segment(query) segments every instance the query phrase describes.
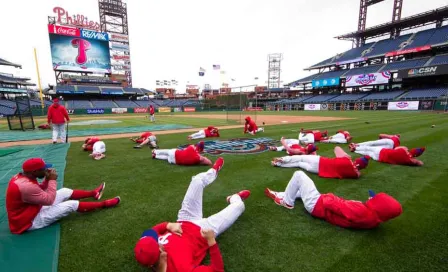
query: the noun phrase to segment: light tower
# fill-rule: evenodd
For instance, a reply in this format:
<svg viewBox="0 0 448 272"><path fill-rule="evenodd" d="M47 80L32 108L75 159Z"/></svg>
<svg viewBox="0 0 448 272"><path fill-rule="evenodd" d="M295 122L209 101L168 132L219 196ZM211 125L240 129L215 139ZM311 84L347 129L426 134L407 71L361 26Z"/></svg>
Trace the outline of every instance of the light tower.
<svg viewBox="0 0 448 272"><path fill-rule="evenodd" d="M281 76L280 78L281 72L281 62L283 59L283 57L282 53L276 53L272 54L268 54L268 89L275 88L279 88L281 84Z"/></svg>

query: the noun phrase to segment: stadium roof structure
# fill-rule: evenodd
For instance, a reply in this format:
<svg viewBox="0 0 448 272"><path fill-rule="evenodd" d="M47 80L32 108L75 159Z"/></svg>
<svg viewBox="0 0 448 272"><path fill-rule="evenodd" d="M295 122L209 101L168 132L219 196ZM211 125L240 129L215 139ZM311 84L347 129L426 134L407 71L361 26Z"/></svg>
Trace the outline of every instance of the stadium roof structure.
<svg viewBox="0 0 448 272"><path fill-rule="evenodd" d="M448 5L440 8L403 18L397 21L382 24L368 28L362 31L357 31L334 37L341 40L366 39L370 39L383 36L390 34L392 29L396 29L405 30L411 29L423 26L436 23L441 25L443 21L448 20Z"/></svg>
<svg viewBox="0 0 448 272"><path fill-rule="evenodd" d="M18 64L13 63L1 58L0 59L0 65L7 66L12 66L18 68L22 68L22 66Z"/></svg>
<svg viewBox="0 0 448 272"><path fill-rule="evenodd" d="M0 73L0 82L11 84L15 84L25 86L35 86L35 84L34 83L26 82L32 79L28 78L15 77L11 75L7 75L2 73Z"/></svg>

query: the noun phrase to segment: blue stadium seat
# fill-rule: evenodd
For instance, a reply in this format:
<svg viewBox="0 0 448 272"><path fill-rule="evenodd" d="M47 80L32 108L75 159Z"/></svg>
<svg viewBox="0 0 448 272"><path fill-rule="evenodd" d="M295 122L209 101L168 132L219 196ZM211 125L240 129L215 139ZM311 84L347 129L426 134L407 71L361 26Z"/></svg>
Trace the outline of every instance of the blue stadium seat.
<svg viewBox="0 0 448 272"><path fill-rule="evenodd" d="M431 38L434 34L437 31L434 29L429 29L417 33L409 44L405 47L402 49L407 49L428 45Z"/></svg>
<svg viewBox="0 0 448 272"><path fill-rule="evenodd" d="M86 92L91 91L100 92L100 90L98 86L88 86L78 85L77 88L78 91L82 91Z"/></svg>
<svg viewBox="0 0 448 272"><path fill-rule="evenodd" d="M424 59L419 59L403 61L393 62L386 65L382 70L383 71L387 71L398 70L407 69L424 66L425 64L429 59L430 58L422 58Z"/></svg>
<svg viewBox="0 0 448 272"><path fill-rule="evenodd" d="M442 87L438 88L432 88L420 89L412 90L407 93L399 99L404 99L408 100L413 99L436 99L442 96L447 94L448 90L448 88L445 88Z"/></svg>
<svg viewBox="0 0 448 272"><path fill-rule="evenodd" d="M343 94L334 98L333 98L327 101L329 102L334 102L351 101L357 101L369 94L367 93L358 93L354 94Z"/></svg>
<svg viewBox="0 0 448 272"><path fill-rule="evenodd" d="M378 92L372 93L360 99L361 101L382 100L392 100L399 96L403 94L405 92L400 90L401 91L395 91L385 92L387 91L382 92Z"/></svg>
<svg viewBox="0 0 448 272"><path fill-rule="evenodd" d="M338 94L334 95L330 94L327 94L323 95L318 95L305 100L302 100L303 103L318 103L327 101L336 97L339 96Z"/></svg>
<svg viewBox="0 0 448 272"><path fill-rule="evenodd" d="M125 108L132 108L141 107L141 106L137 104L133 101L129 100L116 100L118 99L114 100L116 104L120 107Z"/></svg>
<svg viewBox="0 0 448 272"><path fill-rule="evenodd" d="M349 70L344 75L344 76L348 76L364 74L373 73L378 71L383 65L383 64L379 65L375 65L362 67Z"/></svg>
<svg viewBox="0 0 448 272"><path fill-rule="evenodd" d="M394 40L389 39L385 40L378 41L371 52L365 55L365 57L380 55L384 54L388 52L399 50L399 46L404 42L409 39L412 34L408 34L399 37Z"/></svg>
<svg viewBox="0 0 448 272"><path fill-rule="evenodd" d="M448 42L448 26L443 26L445 27L438 28L432 36L428 41L428 44L433 45L440 44Z"/></svg>
<svg viewBox="0 0 448 272"><path fill-rule="evenodd" d="M339 71L335 71L325 72L317 75L313 80L321 79L334 78L342 76L343 74L347 72L347 70L337 70Z"/></svg>
<svg viewBox="0 0 448 272"><path fill-rule="evenodd" d="M113 101L109 100L91 100L92 104L93 104L94 108L116 108L118 107Z"/></svg>
<svg viewBox="0 0 448 272"><path fill-rule="evenodd" d="M448 55L438 55L440 56L436 56L427 66L435 65L448 64Z"/></svg>

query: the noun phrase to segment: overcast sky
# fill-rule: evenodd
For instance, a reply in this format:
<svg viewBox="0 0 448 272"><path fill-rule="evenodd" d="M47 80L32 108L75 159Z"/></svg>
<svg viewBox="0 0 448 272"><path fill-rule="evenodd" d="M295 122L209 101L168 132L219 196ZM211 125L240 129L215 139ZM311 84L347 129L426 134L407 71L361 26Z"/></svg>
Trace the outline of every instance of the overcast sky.
<svg viewBox="0 0 448 272"><path fill-rule="evenodd" d="M137 0L127 0L133 82L134 87L155 88L155 80L179 80L179 89L182 93L188 80L192 84L211 83L216 89L220 82L235 78L234 86L254 84L254 77L259 77L258 85L266 85L267 77L267 54L272 53L282 53L284 57L281 77L285 84L310 74L304 68L351 48L351 42L337 40L332 37L356 30L359 10L359 0L230 0L223 1L209 0L161 0L157 1ZM9 72L19 76L30 76L33 82L38 83L33 53L33 48L37 48L42 83L44 87L55 82L50 53L50 48L47 25L47 16L53 15L53 7L61 6L72 14L84 14L90 19L100 22L97 0L15 0L3 1L0 21L2 26L2 41L0 45L0 57L23 65L23 70L0 66L0 72ZM402 17L434 9L448 4L448 0L404 0ZM391 20L393 0L386 1L369 8L367 26L371 26ZM227 75L222 76L211 68L213 64L219 64ZM198 76L199 67L206 69L206 76L202 78Z"/></svg>

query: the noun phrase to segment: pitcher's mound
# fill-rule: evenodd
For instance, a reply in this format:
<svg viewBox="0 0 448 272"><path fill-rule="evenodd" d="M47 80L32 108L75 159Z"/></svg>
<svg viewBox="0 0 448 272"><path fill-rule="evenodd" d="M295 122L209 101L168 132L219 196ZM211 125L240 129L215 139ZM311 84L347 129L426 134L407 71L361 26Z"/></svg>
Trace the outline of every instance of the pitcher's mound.
<svg viewBox="0 0 448 272"><path fill-rule="evenodd" d="M70 125L73 126L81 126L90 125L94 125L111 124L120 123L123 121L113 120L102 120L98 119L100 120L91 120L87 121L71 122Z"/></svg>

